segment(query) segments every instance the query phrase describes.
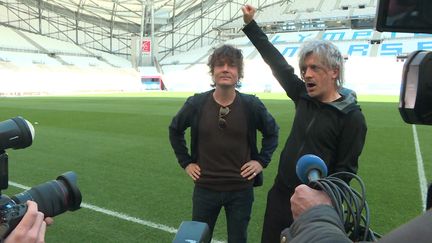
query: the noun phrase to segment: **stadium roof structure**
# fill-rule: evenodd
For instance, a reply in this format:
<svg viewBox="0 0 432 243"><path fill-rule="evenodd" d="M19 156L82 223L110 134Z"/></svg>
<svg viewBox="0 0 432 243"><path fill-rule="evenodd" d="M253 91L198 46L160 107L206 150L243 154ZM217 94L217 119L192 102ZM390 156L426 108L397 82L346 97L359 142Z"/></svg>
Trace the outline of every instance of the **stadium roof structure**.
<svg viewBox="0 0 432 243"><path fill-rule="evenodd" d="M80 45L130 58L134 51L134 42L142 43L142 38L151 38L153 49L160 59L196 48L215 44L240 35L238 31L242 26L242 17L241 6L247 3L261 9L276 6L281 9L286 9L293 0L191 0L0 0L0 25L11 27L74 43Z"/></svg>
<svg viewBox="0 0 432 243"><path fill-rule="evenodd" d="M155 23L160 26L168 24L169 20L176 11L178 16L183 13L190 13L200 5L209 1L183 0L178 1L172 0L156 0L152 1L146 0L73 0L47 0L43 1L33 0L18 0L25 5L40 8L41 11L45 10L54 11L62 15L81 21L97 24L101 24L110 27L124 29L134 33L139 33L143 20L150 20L153 10Z"/></svg>

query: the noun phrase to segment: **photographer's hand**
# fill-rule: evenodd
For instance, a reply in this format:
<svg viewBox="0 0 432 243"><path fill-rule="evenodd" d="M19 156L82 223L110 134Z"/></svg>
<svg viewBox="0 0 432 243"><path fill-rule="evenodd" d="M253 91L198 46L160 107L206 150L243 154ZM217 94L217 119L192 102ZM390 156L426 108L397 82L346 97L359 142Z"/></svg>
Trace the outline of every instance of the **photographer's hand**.
<svg viewBox="0 0 432 243"><path fill-rule="evenodd" d="M201 170L198 164L194 163L190 163L185 169L186 173L195 181L200 178L200 172Z"/></svg>
<svg viewBox="0 0 432 243"><path fill-rule="evenodd" d="M45 238L46 226L53 223L53 219L48 217L49 218L44 219L44 214L38 211L37 203L32 201L27 201L27 211L24 216L16 227L3 242L8 243L38 243L45 242Z"/></svg>
<svg viewBox="0 0 432 243"><path fill-rule="evenodd" d="M328 205L332 206L331 200L325 192L313 189L303 183L295 188L295 192L290 200L292 212L294 220L298 218L302 213L315 206L322 205Z"/></svg>

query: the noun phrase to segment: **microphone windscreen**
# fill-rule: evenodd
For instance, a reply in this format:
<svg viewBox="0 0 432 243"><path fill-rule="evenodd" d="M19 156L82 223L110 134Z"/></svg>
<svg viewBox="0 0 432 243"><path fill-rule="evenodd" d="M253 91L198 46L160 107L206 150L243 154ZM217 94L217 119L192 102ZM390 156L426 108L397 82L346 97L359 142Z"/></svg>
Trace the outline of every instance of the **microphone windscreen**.
<svg viewBox="0 0 432 243"><path fill-rule="evenodd" d="M302 182L306 184L310 182L308 178L311 171L316 170L319 172L321 177L326 177L328 172L327 167L323 160L319 157L315 155L311 154L306 154L299 158L299 159L296 166L296 173L299 178Z"/></svg>

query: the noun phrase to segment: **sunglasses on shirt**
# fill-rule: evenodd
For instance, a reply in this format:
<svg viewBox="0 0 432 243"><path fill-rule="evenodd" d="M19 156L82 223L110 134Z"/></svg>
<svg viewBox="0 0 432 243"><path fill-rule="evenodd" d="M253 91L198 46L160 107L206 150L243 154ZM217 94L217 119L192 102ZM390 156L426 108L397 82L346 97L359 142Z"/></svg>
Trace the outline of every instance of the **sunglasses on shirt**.
<svg viewBox="0 0 432 243"><path fill-rule="evenodd" d="M219 110L218 123L219 128L221 129L225 129L227 127L227 123L224 117L225 117L229 114L230 110L230 108L228 107L223 107L221 106Z"/></svg>

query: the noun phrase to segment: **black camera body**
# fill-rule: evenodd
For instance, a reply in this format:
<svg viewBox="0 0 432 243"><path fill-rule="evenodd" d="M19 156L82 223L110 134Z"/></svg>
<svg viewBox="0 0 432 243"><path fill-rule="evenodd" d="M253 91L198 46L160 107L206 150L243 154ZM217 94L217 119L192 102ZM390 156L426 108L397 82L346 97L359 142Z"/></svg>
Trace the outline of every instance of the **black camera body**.
<svg viewBox="0 0 432 243"><path fill-rule="evenodd" d="M0 193L0 239L5 238L19 223L27 210L27 206L26 202L29 200L35 201L38 205L38 210L43 213L47 217L53 217L67 211L74 211L80 208L82 197L79 189L77 186L77 180L75 172L69 171L57 177L57 179L43 183L11 197ZM16 117L0 122L0 191L8 188L8 156L4 149L10 148L18 149L27 147L31 145L34 137L34 128L29 122L21 117Z"/></svg>
<svg viewBox="0 0 432 243"><path fill-rule="evenodd" d="M20 221L24 215L27 210L27 206L24 204L17 204L8 197L6 196L1 196L0 199L0 223L2 226L0 229L0 236L2 236L2 238L6 237L15 227Z"/></svg>

